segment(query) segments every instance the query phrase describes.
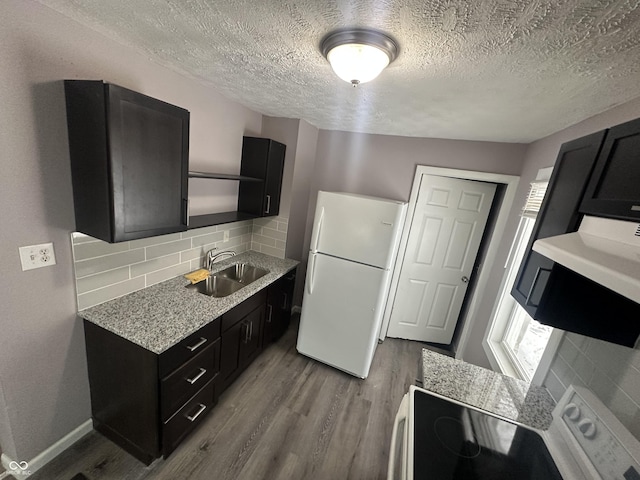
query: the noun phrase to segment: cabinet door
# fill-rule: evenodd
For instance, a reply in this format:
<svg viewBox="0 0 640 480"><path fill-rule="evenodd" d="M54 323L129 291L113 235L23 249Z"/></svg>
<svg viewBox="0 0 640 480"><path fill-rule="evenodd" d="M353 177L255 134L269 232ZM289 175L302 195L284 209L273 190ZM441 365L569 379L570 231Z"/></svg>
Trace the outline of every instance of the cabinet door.
<svg viewBox="0 0 640 480"><path fill-rule="evenodd" d="M290 322L293 294L295 283L296 271L294 270L269 286L264 326L264 344L274 341L281 337L287 329Z"/></svg>
<svg viewBox="0 0 640 480"><path fill-rule="evenodd" d="M280 279L268 287L266 308L264 324L264 328L263 343L265 346L279 337L281 328L282 318L282 311L281 306L283 294L283 286L282 279Z"/></svg>
<svg viewBox="0 0 640 480"><path fill-rule="evenodd" d="M220 392L224 391L240 373L242 368L241 346L248 333L248 325L243 321L239 321L223 333L221 339L220 370L219 378Z"/></svg>
<svg viewBox="0 0 640 480"><path fill-rule="evenodd" d="M262 331L264 319L265 305L262 305L246 316L243 322L246 325L245 330L245 335L241 340L241 359L243 369L251 363L258 355L262 350L262 339L263 331Z"/></svg>
<svg viewBox="0 0 640 480"><path fill-rule="evenodd" d="M281 192L285 153L286 146L278 142L271 141L268 155L266 176L265 181L265 192L263 216L277 216L279 213L279 208Z"/></svg>
<svg viewBox="0 0 640 480"><path fill-rule="evenodd" d="M546 194L539 213L524 257L512 288L511 294L532 318L536 318L536 312L546 286L554 262L532 250L532 246L535 240L574 231L578 228L581 216L578 212L578 208L597 157L605 132L603 131L563 144L558 155Z"/></svg>
<svg viewBox="0 0 640 480"><path fill-rule="evenodd" d="M116 242L186 230L186 212L188 177L189 111L129 90L100 81L64 80L76 226L76 230L108 242Z"/></svg>
<svg viewBox="0 0 640 480"><path fill-rule="evenodd" d="M239 186L238 203L238 210L243 213L259 216L278 216L286 146L273 140L255 137L244 137L243 141L241 175L261 179L262 182L241 181Z"/></svg>
<svg viewBox="0 0 640 480"><path fill-rule="evenodd" d="M625 220L638 221L640 216L640 118L611 128L608 132L580 208L582 213Z"/></svg>
<svg viewBox="0 0 640 480"><path fill-rule="evenodd" d="M108 91L109 143L111 158L111 173L113 193L114 241L120 241L186 230L186 208L188 181L188 160L189 114L186 110L114 85L107 85Z"/></svg>

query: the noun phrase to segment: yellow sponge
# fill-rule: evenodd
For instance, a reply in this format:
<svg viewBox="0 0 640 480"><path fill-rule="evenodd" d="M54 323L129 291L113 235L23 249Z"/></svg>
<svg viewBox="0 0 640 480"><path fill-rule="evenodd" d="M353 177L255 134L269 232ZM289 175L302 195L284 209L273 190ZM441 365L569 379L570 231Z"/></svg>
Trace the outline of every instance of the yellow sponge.
<svg viewBox="0 0 640 480"><path fill-rule="evenodd" d="M200 269L195 271L184 275L184 277L191 281L192 285L193 284L197 283L205 279L209 276L209 271L206 269Z"/></svg>

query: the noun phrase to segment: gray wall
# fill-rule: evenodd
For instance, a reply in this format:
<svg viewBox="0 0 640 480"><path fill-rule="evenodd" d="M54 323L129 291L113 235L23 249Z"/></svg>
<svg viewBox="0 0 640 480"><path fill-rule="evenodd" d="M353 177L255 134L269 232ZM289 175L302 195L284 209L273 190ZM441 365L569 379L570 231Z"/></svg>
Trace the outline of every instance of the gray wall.
<svg viewBox="0 0 640 480"><path fill-rule="evenodd" d="M491 284L499 285L502 279L506 255L513 239L514 233L530 182L534 180L539 169L554 165L560 147L563 143L600 130L640 117L640 98L633 101L604 112L529 145L527 149L521 174L521 179L515 201L508 222L508 226L500 246L500 251L505 253L505 258L497 258L491 273ZM470 340L463 354L464 360L489 368L491 368L482 344L490 319L495 299L495 294L487 294L480 305L471 333Z"/></svg>
<svg viewBox="0 0 640 480"><path fill-rule="evenodd" d="M191 111L191 169L238 172L243 134L261 134L262 115L226 99L210 88L177 74L35 2L18 0L5 0L0 3L0 104L2 159L0 181L0 201L3 227L0 231L0 291L2 307L0 347L0 442L4 453L16 460L29 460L91 417L82 326L76 314L70 235L74 222L62 78L103 79L183 107ZM54 243L57 266L22 272L17 247L49 241ZM206 189L200 196L211 195Z"/></svg>
<svg viewBox="0 0 640 480"><path fill-rule="evenodd" d="M318 139L317 160L314 172L313 190L328 190L343 191L408 201L417 164L422 165L515 175L519 175L523 164L523 158L526 146L522 144L515 144L375 135L321 130Z"/></svg>
<svg viewBox="0 0 640 480"><path fill-rule="evenodd" d="M280 216L288 216L289 220L286 241L285 257L301 260L306 257L304 240L307 221L307 213L312 176L315 162L319 129L302 120L268 117L264 117L263 124L263 135L281 142L287 145L280 212ZM297 306L301 306L305 272L305 266L301 265L298 270L298 274L294 293L293 304Z"/></svg>
<svg viewBox="0 0 640 480"><path fill-rule="evenodd" d="M422 165L512 175L520 175L527 145L484 142L375 135L321 130L318 137L317 155L310 192L303 258L306 262L318 190L343 191L408 201L417 165ZM499 288L501 273L492 271L485 293L486 297L495 297ZM500 250L496 264L503 263L508 253L508 245ZM512 222L506 227L505 236L514 236L517 222ZM480 344L482 337L471 340ZM299 271L304 271L304 262ZM481 365L488 366L486 360Z"/></svg>

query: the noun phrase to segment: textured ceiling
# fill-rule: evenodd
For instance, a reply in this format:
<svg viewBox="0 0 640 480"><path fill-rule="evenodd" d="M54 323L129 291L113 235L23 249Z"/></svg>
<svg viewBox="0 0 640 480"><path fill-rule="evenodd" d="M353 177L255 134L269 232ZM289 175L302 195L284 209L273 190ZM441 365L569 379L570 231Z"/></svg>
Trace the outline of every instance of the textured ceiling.
<svg viewBox="0 0 640 480"><path fill-rule="evenodd" d="M469 0L375 0L371 1L271 0L38 0L44 4L124 44L132 46L161 64L213 86L226 96L265 115L305 119L319 128L396 135L518 142L533 141L640 95L640 0ZM318 49L321 38L332 30L346 26L378 28L394 37L400 45L400 56L376 80L355 89L335 76Z"/></svg>

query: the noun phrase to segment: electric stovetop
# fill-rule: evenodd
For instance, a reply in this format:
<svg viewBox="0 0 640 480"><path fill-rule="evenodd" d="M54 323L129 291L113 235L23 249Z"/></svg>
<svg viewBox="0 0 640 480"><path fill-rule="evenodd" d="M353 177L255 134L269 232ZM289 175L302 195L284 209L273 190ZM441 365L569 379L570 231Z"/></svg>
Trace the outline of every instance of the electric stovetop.
<svg viewBox="0 0 640 480"><path fill-rule="evenodd" d="M483 479L553 480L562 478L542 438L538 433L527 428L437 397L417 390L414 399L415 403L414 432L414 479L463 480Z"/></svg>

